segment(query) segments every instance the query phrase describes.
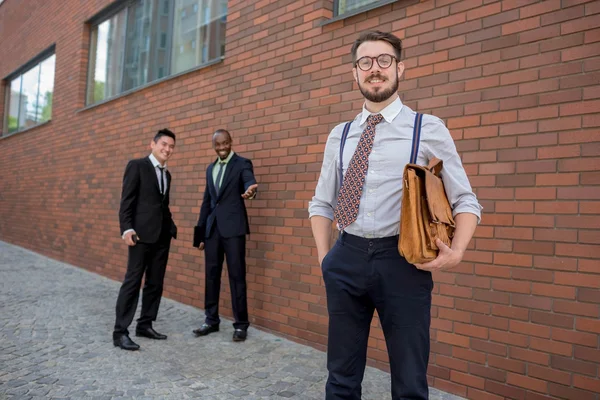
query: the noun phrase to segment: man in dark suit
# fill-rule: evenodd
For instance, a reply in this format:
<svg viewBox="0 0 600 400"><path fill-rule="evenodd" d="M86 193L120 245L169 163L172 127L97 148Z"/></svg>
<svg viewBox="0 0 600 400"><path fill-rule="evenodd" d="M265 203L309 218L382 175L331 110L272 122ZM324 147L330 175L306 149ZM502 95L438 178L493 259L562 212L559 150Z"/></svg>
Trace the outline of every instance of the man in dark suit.
<svg viewBox="0 0 600 400"><path fill-rule="evenodd" d="M249 325L247 308L245 251L246 235L250 233L246 208L244 200L254 198L258 187L253 172L252 162L231 152L232 140L228 130L218 129L213 136L213 147L218 156L217 160L207 167L206 185L198 223L194 233L194 246L205 251L205 323L199 328L193 331L196 336L202 336L218 331L220 322L218 310L222 269L224 258L226 258L232 298L232 307L235 320L233 341L242 341L246 339Z"/></svg>
<svg viewBox="0 0 600 400"><path fill-rule="evenodd" d="M163 284L169 251L171 238L176 238L177 232L169 207L169 197L171 186L171 174L166 168L166 162L174 152L175 134L167 129L159 130L151 142L151 153L148 157L131 160L126 167L123 180L122 193L119 215L122 238L129 247L127 271L117 299L116 310L116 321L113 334L114 345L126 350L138 350L139 346L130 339L128 329L135 315L142 279L145 272L145 284L143 289L141 314L136 327L136 335L153 339L164 340L168 336L155 332L151 323L156 320L163 289Z"/></svg>

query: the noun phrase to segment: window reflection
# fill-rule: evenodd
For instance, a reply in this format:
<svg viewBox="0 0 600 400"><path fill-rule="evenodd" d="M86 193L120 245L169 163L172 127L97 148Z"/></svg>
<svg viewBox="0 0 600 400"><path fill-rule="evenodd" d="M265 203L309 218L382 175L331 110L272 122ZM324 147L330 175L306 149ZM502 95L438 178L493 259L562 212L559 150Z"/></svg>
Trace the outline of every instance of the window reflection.
<svg viewBox="0 0 600 400"><path fill-rule="evenodd" d="M367 5L378 2L380 0L337 0L337 15L341 15L360 8Z"/></svg>
<svg viewBox="0 0 600 400"><path fill-rule="evenodd" d="M138 0L92 29L87 102L92 104L164 77L185 71L221 58L224 53L227 0Z"/></svg>
<svg viewBox="0 0 600 400"><path fill-rule="evenodd" d="M223 0L209 0L205 1L191 0L175 0L175 16L173 34L173 42L178 51L172 54L172 73L177 73L216 59L224 54L225 40L225 27L227 11L227 2Z"/></svg>
<svg viewBox="0 0 600 400"><path fill-rule="evenodd" d="M19 125L24 125L24 115L26 106L22 105L21 89L22 75L17 78L12 80L10 86L9 106L8 109L9 111L7 124L9 133L15 132L19 129ZM20 118L20 114L21 108L23 111L23 119Z"/></svg>
<svg viewBox="0 0 600 400"><path fill-rule="evenodd" d="M38 97L37 101L38 117L38 123L49 121L51 117L53 98L53 93L55 69L55 55L42 62L41 66Z"/></svg>
<svg viewBox="0 0 600 400"><path fill-rule="evenodd" d="M121 92L121 75L123 67L123 52L125 44L126 10L123 10L98 26L92 35L92 52L95 56L90 64L90 70L93 72L88 75L93 78L88 84L88 103L93 103L115 95Z"/></svg>
<svg viewBox="0 0 600 400"><path fill-rule="evenodd" d="M7 132L11 133L26 129L50 120L52 112L52 102L54 82L55 64L55 55L52 55L15 78L11 79L9 87L7 89L8 109L6 124Z"/></svg>

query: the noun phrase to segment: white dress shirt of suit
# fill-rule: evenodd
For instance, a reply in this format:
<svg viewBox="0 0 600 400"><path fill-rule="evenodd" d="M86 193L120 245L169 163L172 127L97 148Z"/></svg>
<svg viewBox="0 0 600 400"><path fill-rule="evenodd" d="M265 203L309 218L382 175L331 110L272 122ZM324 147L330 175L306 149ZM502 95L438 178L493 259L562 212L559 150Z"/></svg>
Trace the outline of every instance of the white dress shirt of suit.
<svg viewBox="0 0 600 400"><path fill-rule="evenodd" d="M162 180L162 185L161 182L161 172L159 167L161 167L160 162L155 158L153 154L149 154L149 158L154 167L157 178L157 182L158 182L163 194L167 192L167 177L166 173L167 169L167 164L165 163L163 167ZM123 240L128 232L135 232L134 229L128 229L122 234Z"/></svg>
<svg viewBox="0 0 600 400"><path fill-rule="evenodd" d="M381 111L383 119L376 127L376 133L360 202L356 221L345 228L346 233L367 238L379 238L398 235L400 218L404 167L410 160L414 121L416 113L402 103L399 97ZM442 179L454 215L461 213L475 214L480 222L482 208L473 192L452 138L442 120L432 115L423 114L421 136L417 164L426 166L431 158L436 157L443 161ZM309 202L309 217L317 215L333 220L340 184L339 167L340 142L345 122L333 128L327 140L321 172L312 201ZM352 122L343 151L343 173L345 174L361 135L366 126L367 119L371 114L363 105L363 109Z"/></svg>

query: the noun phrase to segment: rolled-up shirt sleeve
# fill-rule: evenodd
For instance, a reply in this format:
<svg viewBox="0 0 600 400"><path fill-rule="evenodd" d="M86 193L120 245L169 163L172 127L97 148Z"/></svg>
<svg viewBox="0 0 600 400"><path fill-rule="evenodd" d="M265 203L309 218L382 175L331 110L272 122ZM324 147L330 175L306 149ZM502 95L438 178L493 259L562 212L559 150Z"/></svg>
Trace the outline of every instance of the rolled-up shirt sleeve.
<svg viewBox="0 0 600 400"><path fill-rule="evenodd" d="M331 132L326 143L322 167L319 179L315 190L315 194L309 204L309 219L316 215L324 217L333 221L334 217L334 210L337 203L337 192L340 184L339 173L339 150L341 134L344 125L342 124L335 127Z"/></svg>
<svg viewBox="0 0 600 400"><path fill-rule="evenodd" d="M470 213L476 215L479 223L481 219L481 213L482 207L479 203L472 189L453 140L443 121L436 117L431 115L426 115L423 119L423 131L427 136L425 141L426 145L424 150L428 153L426 158L430 159L436 157L443 161L443 168L441 174L447 196L453 211L453 217L460 213Z"/></svg>

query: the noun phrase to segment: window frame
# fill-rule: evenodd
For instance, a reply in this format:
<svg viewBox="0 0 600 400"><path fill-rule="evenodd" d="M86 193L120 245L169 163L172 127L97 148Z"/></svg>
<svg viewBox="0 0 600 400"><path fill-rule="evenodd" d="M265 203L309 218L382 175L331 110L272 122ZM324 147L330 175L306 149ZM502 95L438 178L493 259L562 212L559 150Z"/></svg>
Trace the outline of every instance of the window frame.
<svg viewBox="0 0 600 400"><path fill-rule="evenodd" d="M98 32L98 27L100 25L125 9L127 9L125 18L128 22L129 7L134 6L138 0L122 0L110 5L85 22L89 30L89 40L86 78L85 101L82 110L86 110L125 96L135 92L177 77L223 62L225 55L225 50L219 57L204 63L179 72L167 75L126 90L122 90L117 94L103 99L96 102L89 102L89 90L95 71L90 68L91 64L95 64L96 60L92 61L92 56L95 56L95 49L93 37L94 32ZM168 61L169 71L170 73L173 47L173 31L174 21L172 18L169 23L166 47ZM120 72L121 76L121 90L123 87L123 78L126 70L123 67ZM164 9L162 4L159 0L159 5L158 12L162 15ZM170 6L172 10L175 6L175 0L170 0ZM157 39L157 45L159 45L159 39ZM227 17L228 11L225 16Z"/></svg>
<svg viewBox="0 0 600 400"><path fill-rule="evenodd" d="M10 114L10 99L11 81L20 76L22 76L39 65L41 69L41 64L52 56L56 56L56 45L55 43L42 51L8 75L2 79L4 88L4 108L2 111L2 129L0 132L0 138L3 138L30 130L46 124L52 122L52 116L47 120L25 128L11 132L9 132L8 122L8 118ZM54 95L55 86L56 66L53 77L53 93ZM39 97L39 77L38 80L38 93L37 97ZM22 91L22 81L21 83L20 94Z"/></svg>
<svg viewBox="0 0 600 400"><path fill-rule="evenodd" d="M339 0L333 0L333 17L321 25L325 25L341 20L363 13L380 7L386 5L394 3L400 0L379 0L342 14L339 14Z"/></svg>

